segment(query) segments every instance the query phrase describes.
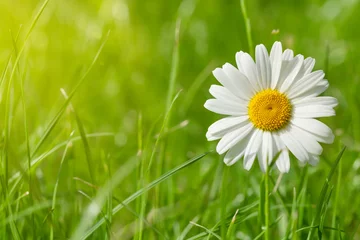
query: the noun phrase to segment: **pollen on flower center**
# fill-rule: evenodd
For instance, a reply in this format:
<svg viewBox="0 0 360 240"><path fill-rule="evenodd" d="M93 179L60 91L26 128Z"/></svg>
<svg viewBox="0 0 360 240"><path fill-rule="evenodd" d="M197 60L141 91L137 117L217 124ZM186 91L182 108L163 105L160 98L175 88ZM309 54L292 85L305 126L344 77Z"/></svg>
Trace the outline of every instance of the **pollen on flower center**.
<svg viewBox="0 0 360 240"><path fill-rule="evenodd" d="M256 127L265 131L276 131L286 126L289 121L291 117L291 112L292 108L291 104L289 100L285 95L281 93L276 90L271 89L267 89L257 93L257 94L252 97L249 103L248 108L248 114L251 121Z"/></svg>

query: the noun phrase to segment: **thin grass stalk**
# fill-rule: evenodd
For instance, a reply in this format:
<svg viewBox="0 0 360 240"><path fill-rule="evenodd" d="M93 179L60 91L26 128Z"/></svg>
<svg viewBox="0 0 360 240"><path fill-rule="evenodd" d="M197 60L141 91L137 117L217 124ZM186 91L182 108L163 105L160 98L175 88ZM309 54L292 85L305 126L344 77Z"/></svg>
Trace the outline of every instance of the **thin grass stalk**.
<svg viewBox="0 0 360 240"><path fill-rule="evenodd" d="M270 240L270 235L269 231L270 223L270 211L269 194L269 177L270 167L268 166L265 173L265 204L264 208L265 214L265 228L264 239L266 240Z"/></svg>
<svg viewBox="0 0 360 240"><path fill-rule="evenodd" d="M175 32L174 47L173 49L172 60L170 76L168 90L167 94L165 110L169 115L164 119L163 128L166 133L168 131L168 127L171 117L171 112L170 110L172 106L172 101L175 91L176 80L178 72L179 60L179 44L180 26L181 22L179 18L176 23ZM158 164L156 170L156 177L161 176L165 164L164 161L166 153L165 154L166 144L166 140L162 139L161 143L159 146L160 152ZM154 206L155 208L159 207L160 203L160 189L156 187L155 190L155 201ZM170 184L167 186L171 189L172 184L171 180L166 184ZM158 216L153 217L156 219ZM172 194L170 191L168 194Z"/></svg>
<svg viewBox="0 0 360 240"><path fill-rule="evenodd" d="M226 199L227 187L226 189L227 183L227 176L229 171L229 167L225 166L223 166L222 173L221 196L220 194L221 207L220 210L221 219L221 223L220 227L221 231L221 237L222 239L226 239L227 228L226 225L226 203L227 205Z"/></svg>
<svg viewBox="0 0 360 240"><path fill-rule="evenodd" d="M339 199L340 188L341 184L342 172L342 161L340 161L338 165L338 173L336 186L335 193L334 206L332 218L332 227L337 228L338 228L337 217L337 210ZM335 233L337 232L333 231L331 233L331 239L335 239L337 234Z"/></svg>
<svg viewBox="0 0 360 240"><path fill-rule="evenodd" d="M63 166L64 161L67 154L68 149L72 143L69 141L65 148L65 149L62 156L58 172L58 175L55 184L53 192L52 202L51 209L51 217L50 236L50 240L53 240L54 238L54 221L53 223L54 218L54 214L56 203L57 196L57 192L60 176L61 171ZM70 136L70 138L73 134L73 131Z"/></svg>
<svg viewBox="0 0 360 240"><path fill-rule="evenodd" d="M145 193L170 177L179 171L193 164L201 159L210 152L206 152L195 157L176 167L164 174L160 177L150 183L145 187L141 189L134 193L126 199L120 204L114 207L112 211L112 216L118 212L126 205L127 205ZM102 218L94 225L89 229L86 228L90 221L86 216L86 212L83 217L84 223L80 222L79 226L76 230L72 238L70 238L75 240L82 239L86 239L96 230L104 224L106 220ZM113 181L113 187L116 187L115 181Z"/></svg>
<svg viewBox="0 0 360 240"><path fill-rule="evenodd" d="M251 33L251 28L250 19L248 18L247 11L246 7L245 0L240 0L240 3L243 16L245 24L246 33L248 44L250 56L254 56L254 51L252 38Z"/></svg>

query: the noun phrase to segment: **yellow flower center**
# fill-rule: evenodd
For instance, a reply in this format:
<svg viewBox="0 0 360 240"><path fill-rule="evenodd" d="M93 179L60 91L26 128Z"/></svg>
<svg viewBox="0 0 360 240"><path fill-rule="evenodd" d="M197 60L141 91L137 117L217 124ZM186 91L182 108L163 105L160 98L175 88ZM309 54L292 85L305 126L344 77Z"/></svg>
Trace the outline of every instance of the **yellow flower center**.
<svg viewBox="0 0 360 240"><path fill-rule="evenodd" d="M276 90L271 89L267 89L257 93L257 94L252 97L249 103L248 107L248 111L249 117L251 121L256 127L265 131L276 131L286 126L289 121L291 117L291 112L292 108L291 104L289 100L285 95L281 93Z"/></svg>

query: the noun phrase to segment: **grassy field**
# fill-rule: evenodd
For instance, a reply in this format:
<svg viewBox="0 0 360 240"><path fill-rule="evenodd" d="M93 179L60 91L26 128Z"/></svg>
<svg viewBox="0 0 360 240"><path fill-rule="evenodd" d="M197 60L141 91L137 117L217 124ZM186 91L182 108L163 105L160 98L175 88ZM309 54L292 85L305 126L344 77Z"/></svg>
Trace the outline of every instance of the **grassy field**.
<svg viewBox="0 0 360 240"><path fill-rule="evenodd" d="M142 1L138 0L39 0L1 0L0 5L0 125L1 133L0 148L1 164L0 239L202 239L262 239L264 232L264 194L264 177L257 163L247 172L240 162L229 168L223 162L223 157L214 152L216 142L208 142L205 136L208 126L221 117L206 110L202 105L210 97L209 86L217 82L210 72L226 62L235 63L235 53L241 50L252 53L255 46L249 48L243 13L239 0L214 1L196 0L171 1L165 0ZM323 69L330 84L325 94L339 99L335 117L322 119L336 134L335 143L324 146L319 166L300 166L292 155L290 173L282 175L274 168L270 174L270 239L360 239L360 109L359 80L360 32L358 31L360 4L357 0L274 1L248 0L246 6L254 45L262 43L269 48L275 40L281 41L284 47L316 59L315 69Z"/></svg>

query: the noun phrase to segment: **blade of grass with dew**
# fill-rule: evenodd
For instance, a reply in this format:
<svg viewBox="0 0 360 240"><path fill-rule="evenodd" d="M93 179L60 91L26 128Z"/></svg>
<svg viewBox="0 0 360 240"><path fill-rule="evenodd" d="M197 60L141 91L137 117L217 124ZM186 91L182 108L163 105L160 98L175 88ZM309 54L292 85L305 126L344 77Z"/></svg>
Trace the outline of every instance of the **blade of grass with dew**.
<svg viewBox="0 0 360 240"><path fill-rule="evenodd" d="M317 205L316 214L312 222L311 226L315 226L313 225L319 226L320 223L321 213L326 200L326 197L329 186L329 182L330 182L341 159L346 148L345 146L344 146L338 155L326 179L325 178L325 182L323 185L320 195L319 201ZM310 228L310 230L307 239L309 240L313 239L314 229L315 228Z"/></svg>
<svg viewBox="0 0 360 240"><path fill-rule="evenodd" d="M243 16L245 24L246 34L249 48L249 52L251 56L254 56L254 51L252 38L251 33L251 28L250 19L248 18L246 4L245 5L245 0L240 0L240 3Z"/></svg>
<svg viewBox="0 0 360 240"><path fill-rule="evenodd" d="M93 164L91 152L89 144L87 139L85 130L82 122L79 116L75 110L70 100L69 105L71 110L75 117L75 118L80 135L83 145L89 173L92 184L96 184L95 175L93 171ZM61 88L60 90L62 94L65 98L66 100L69 98L65 90Z"/></svg>
<svg viewBox="0 0 360 240"><path fill-rule="evenodd" d="M141 195L146 192L153 188L173 175L183 169L190 166L204 157L209 153L207 152L196 157L191 159L169 171L163 175L159 178L155 180L145 187L139 190L133 194L123 201L124 202L122 203L127 205ZM86 229L86 227L89 223L88 222L88 218L85 223L85 220L83 224L82 221L74 234L72 239L85 239L88 237L106 221L103 218L94 225L89 229ZM119 204L113 208L112 214L114 215L115 214L123 208L123 205Z"/></svg>

